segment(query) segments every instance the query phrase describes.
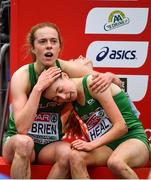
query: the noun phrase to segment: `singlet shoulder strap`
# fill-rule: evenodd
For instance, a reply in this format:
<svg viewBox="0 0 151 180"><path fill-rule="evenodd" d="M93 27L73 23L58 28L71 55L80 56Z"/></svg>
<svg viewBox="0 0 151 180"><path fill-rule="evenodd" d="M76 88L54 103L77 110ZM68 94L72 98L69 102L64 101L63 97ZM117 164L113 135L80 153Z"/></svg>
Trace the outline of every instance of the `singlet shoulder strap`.
<svg viewBox="0 0 151 180"><path fill-rule="evenodd" d="M61 69L61 66L59 60L56 60L56 63L57 67Z"/></svg>
<svg viewBox="0 0 151 180"><path fill-rule="evenodd" d="M85 95L85 100L90 99L88 98L92 98L92 97L89 92L89 90L87 84L87 80L89 75L88 75L84 76L84 77L82 81L83 86Z"/></svg>
<svg viewBox="0 0 151 180"><path fill-rule="evenodd" d="M33 62L32 64L29 64L29 78L31 85L32 89L36 83L37 79L36 81L36 75L34 67L34 66Z"/></svg>

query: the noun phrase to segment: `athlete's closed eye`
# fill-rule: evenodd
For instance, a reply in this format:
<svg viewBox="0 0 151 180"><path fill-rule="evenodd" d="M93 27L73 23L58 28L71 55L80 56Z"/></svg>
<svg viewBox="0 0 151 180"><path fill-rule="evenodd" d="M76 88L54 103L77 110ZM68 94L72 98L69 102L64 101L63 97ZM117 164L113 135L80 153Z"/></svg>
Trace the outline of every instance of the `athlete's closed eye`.
<svg viewBox="0 0 151 180"><path fill-rule="evenodd" d="M58 93L62 93L63 92L63 88L62 87L58 87L56 91Z"/></svg>

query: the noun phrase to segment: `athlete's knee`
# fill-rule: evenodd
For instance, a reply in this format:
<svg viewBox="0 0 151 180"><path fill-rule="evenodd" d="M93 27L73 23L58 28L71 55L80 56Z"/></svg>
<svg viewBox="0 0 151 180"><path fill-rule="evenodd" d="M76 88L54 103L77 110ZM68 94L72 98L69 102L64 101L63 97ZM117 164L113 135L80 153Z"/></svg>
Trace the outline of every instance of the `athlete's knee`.
<svg viewBox="0 0 151 180"><path fill-rule="evenodd" d="M57 154L57 161L59 164L59 166L64 167L69 166L69 157L71 150L70 145L68 144L63 144L65 145L61 148L60 146L60 149L58 153Z"/></svg>
<svg viewBox="0 0 151 180"><path fill-rule="evenodd" d="M84 163L84 161L83 157L82 157L80 152L76 150L72 150L70 154L70 166L75 167L80 167L78 166Z"/></svg>
<svg viewBox="0 0 151 180"><path fill-rule="evenodd" d="M18 137L17 135L16 141L15 145L16 143L15 152L16 152L22 156L31 156L31 154L33 150L34 146L34 142L33 142L32 138L28 137L30 136L24 135L19 135Z"/></svg>
<svg viewBox="0 0 151 180"><path fill-rule="evenodd" d="M113 172L118 173L120 173L124 170L125 166L125 162L121 159L113 156L109 158L107 164L108 168Z"/></svg>

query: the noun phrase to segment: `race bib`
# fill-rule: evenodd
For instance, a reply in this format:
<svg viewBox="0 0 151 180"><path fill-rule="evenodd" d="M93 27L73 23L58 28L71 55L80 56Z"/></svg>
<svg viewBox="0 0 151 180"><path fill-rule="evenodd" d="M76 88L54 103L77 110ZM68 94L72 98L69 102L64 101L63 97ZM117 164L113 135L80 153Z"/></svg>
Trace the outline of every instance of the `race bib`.
<svg viewBox="0 0 151 180"><path fill-rule="evenodd" d="M47 144L51 142L59 140L59 136L58 125L59 116L58 113L51 113L45 112L47 113L38 113L35 118L34 123L33 121L32 128L29 130L28 135L33 139L35 143L43 144Z"/></svg>
<svg viewBox="0 0 151 180"><path fill-rule="evenodd" d="M108 118L106 116L102 117L99 116L99 113L95 112L97 113L93 113L93 114L86 123L88 130L89 134L89 138L91 142L92 141L97 138L103 136L101 135L105 134L110 128L111 130L112 124Z"/></svg>

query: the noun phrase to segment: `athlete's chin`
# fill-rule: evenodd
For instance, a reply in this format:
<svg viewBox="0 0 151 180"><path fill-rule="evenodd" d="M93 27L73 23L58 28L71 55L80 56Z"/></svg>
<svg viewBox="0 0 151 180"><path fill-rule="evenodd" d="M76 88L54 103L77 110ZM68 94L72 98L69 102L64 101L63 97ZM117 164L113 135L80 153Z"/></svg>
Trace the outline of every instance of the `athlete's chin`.
<svg viewBox="0 0 151 180"><path fill-rule="evenodd" d="M51 59L49 60L45 60L44 63L45 67L50 68L48 67L54 66L55 60Z"/></svg>

